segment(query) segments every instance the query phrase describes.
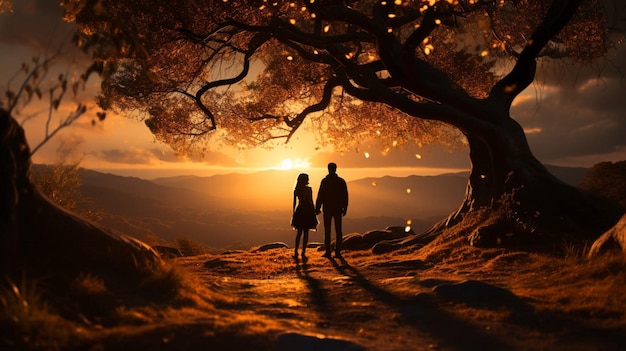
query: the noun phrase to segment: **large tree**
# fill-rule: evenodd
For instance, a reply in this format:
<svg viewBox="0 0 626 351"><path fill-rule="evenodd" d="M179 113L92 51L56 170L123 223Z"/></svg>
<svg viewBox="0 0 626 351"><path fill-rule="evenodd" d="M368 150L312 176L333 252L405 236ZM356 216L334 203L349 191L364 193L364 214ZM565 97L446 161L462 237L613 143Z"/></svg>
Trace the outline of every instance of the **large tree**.
<svg viewBox="0 0 626 351"><path fill-rule="evenodd" d="M471 170L465 198L457 211L412 242L425 242L478 211L496 213L501 217L489 229L468 233L472 244L546 248L565 241L591 241L617 221L624 209L559 181L533 156L522 128L509 113L514 99L534 81L538 61L553 59L588 62L607 53L612 46L605 19L603 0L456 0L334 1L330 0L280 1L252 0L244 1L212 0L150 2L103 0L67 0L67 18L78 22L78 44L93 51L103 77L100 106L137 114L158 138L181 150L201 147L214 140L226 141L238 146L251 146L282 138L288 141L305 122L319 132L320 140L344 148L370 137L387 144L442 142L454 144L466 143L470 148Z"/></svg>

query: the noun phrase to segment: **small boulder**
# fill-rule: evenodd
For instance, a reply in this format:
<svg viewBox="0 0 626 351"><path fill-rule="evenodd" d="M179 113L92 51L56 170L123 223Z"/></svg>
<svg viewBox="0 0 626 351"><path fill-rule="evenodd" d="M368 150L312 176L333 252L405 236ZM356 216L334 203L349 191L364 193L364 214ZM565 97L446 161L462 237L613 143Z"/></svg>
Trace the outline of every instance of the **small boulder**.
<svg viewBox="0 0 626 351"><path fill-rule="evenodd" d="M283 248L289 248L289 247L286 243L282 242L276 242L272 243L268 243L255 248L251 251L256 252L262 252L274 249Z"/></svg>
<svg viewBox="0 0 626 351"><path fill-rule="evenodd" d="M229 264L242 264L246 262L242 260L233 259L215 258L214 258L210 260L209 260L204 263L204 267L207 268L216 268L225 266Z"/></svg>
<svg viewBox="0 0 626 351"><path fill-rule="evenodd" d="M522 300L509 290L492 285L481 281L473 280L468 280L459 283L438 285L433 288L433 292L439 296L451 301L462 303L472 306L496 309L504 306L519 305Z"/></svg>
<svg viewBox="0 0 626 351"><path fill-rule="evenodd" d="M351 341L335 338L323 338L316 336L292 332L290 333L285 333L278 336L276 349L279 351L289 351L293 350L306 351L317 351L321 350L328 351L365 351L365 348Z"/></svg>
<svg viewBox="0 0 626 351"><path fill-rule="evenodd" d="M401 239L413 234L412 230L406 230L405 227L389 227L384 230L371 230L361 235L357 233L350 234L344 238L342 245L342 249L351 250L366 250L371 249L380 243L392 240Z"/></svg>

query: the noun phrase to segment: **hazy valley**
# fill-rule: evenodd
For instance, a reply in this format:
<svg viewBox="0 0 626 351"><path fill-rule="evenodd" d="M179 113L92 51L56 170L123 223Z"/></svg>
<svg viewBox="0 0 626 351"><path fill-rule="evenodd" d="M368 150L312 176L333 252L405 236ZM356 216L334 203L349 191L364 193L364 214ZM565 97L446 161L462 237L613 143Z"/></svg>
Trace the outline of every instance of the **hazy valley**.
<svg viewBox="0 0 626 351"><path fill-rule="evenodd" d="M294 180L297 176L297 171L265 171L249 174L231 174L206 177L182 176L148 180L132 177L125 177L88 170L82 170L82 193L91 200L87 207L102 211L102 225L144 240L155 236L168 243L182 237L191 239L219 250L247 248L268 242L283 241L291 244L294 234L289 225ZM344 233L361 232L390 226L404 226L410 218L413 230L417 232L425 229L457 207L464 195L468 174L458 173L435 176L423 176L364 178L348 182L350 201L348 214L345 218ZM551 167L551 171L566 182L578 184L588 169ZM322 241L321 225L317 233L313 232L310 241ZM315 195L319 185L319 180L312 179L311 184Z"/></svg>

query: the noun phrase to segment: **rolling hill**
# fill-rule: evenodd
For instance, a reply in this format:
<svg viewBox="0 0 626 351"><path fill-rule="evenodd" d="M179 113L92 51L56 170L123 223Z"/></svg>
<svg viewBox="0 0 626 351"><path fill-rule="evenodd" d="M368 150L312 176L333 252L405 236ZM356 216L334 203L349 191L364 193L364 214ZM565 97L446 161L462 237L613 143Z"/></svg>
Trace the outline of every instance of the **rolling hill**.
<svg viewBox="0 0 626 351"><path fill-rule="evenodd" d="M104 210L103 225L143 240L151 234L170 242L178 238L188 238L218 249L233 248L243 248L274 241L283 241L290 244L295 234L289 225L292 201L293 181L297 174L284 171L263 171L258 173L217 175L209 177L181 176L149 180L132 177L125 177L88 170L82 170L82 193L91 199L90 208ZM421 231L456 208L464 196L467 179L466 172L433 176L422 176L365 178L348 182L350 203L344 226L345 233L368 231L394 225L405 225L407 219L411 219L414 231ZM550 169L562 179L573 184L578 184L586 172L584 168L558 168ZM311 241L322 241L321 225L318 232L311 234ZM319 180L312 180L311 186L316 195Z"/></svg>

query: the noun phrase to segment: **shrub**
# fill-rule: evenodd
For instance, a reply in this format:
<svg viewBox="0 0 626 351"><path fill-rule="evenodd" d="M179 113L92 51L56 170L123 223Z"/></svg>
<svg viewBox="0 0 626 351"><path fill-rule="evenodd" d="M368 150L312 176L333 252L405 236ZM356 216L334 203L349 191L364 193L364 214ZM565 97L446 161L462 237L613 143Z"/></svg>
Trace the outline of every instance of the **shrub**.
<svg viewBox="0 0 626 351"><path fill-rule="evenodd" d="M580 185L580 187L606 197L615 201L626 208L626 161L619 161L614 163L610 162L602 162L595 165L592 168L586 175Z"/></svg>

